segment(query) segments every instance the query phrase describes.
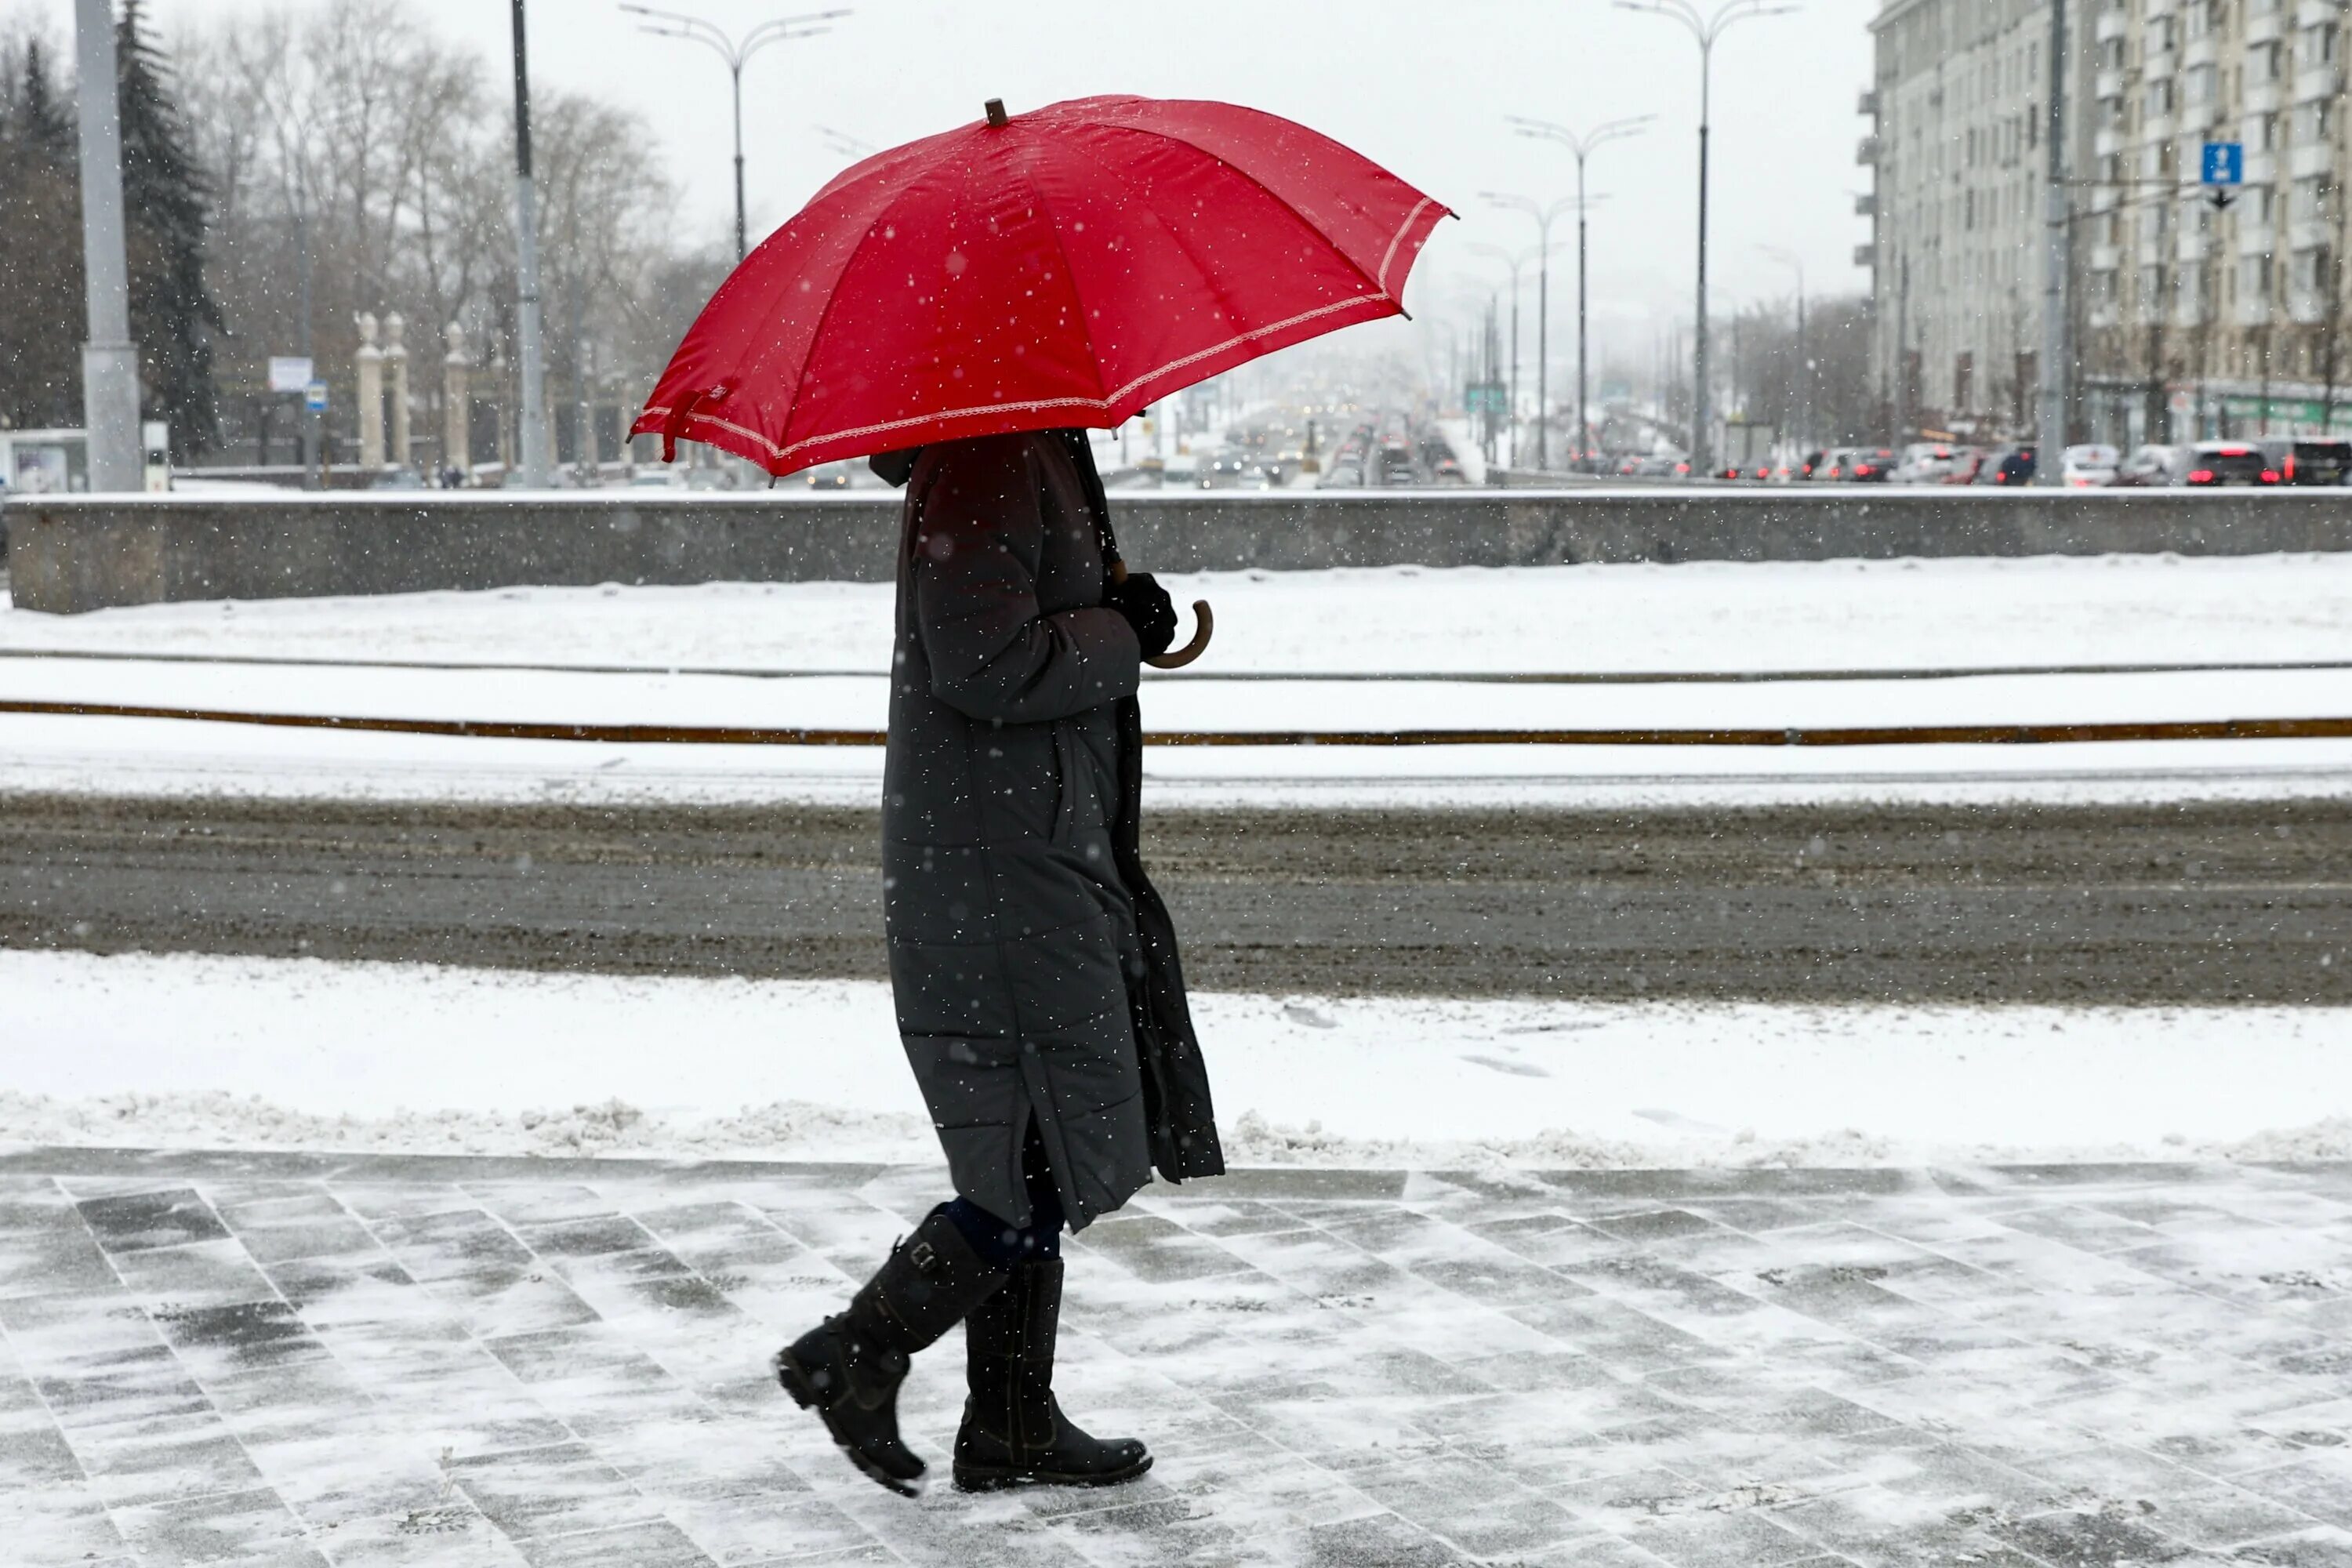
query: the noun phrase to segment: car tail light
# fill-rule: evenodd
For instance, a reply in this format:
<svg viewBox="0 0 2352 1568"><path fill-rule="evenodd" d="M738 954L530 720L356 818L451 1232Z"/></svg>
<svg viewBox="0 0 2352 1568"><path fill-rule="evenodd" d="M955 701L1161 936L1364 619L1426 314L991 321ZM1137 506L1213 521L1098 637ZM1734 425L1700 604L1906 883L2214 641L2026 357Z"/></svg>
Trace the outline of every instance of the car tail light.
<svg viewBox="0 0 2352 1568"><path fill-rule="evenodd" d="M2251 447L2224 447L2217 449L2219 456L2236 458L2249 457L2255 455Z"/></svg>
<svg viewBox="0 0 2352 1568"><path fill-rule="evenodd" d="M1854 473L1856 478L1864 478L1868 477L1876 471L1873 465L1865 464L1858 464Z"/></svg>
<svg viewBox="0 0 2352 1568"><path fill-rule="evenodd" d="M1677 475L1686 475L1691 471L1690 465L1686 462L1677 464L1676 469Z"/></svg>
<svg viewBox="0 0 2352 1568"><path fill-rule="evenodd" d="M2187 477L2187 483L2193 485L2209 485L2214 482L2215 477L2214 471L2209 468L2192 469Z"/></svg>
<svg viewBox="0 0 2352 1568"><path fill-rule="evenodd" d="M2264 469L2261 476L2261 482L2267 485L2273 485L2281 482L2281 475L2277 470Z"/></svg>
<svg viewBox="0 0 2352 1568"><path fill-rule="evenodd" d="M2294 459L2291 452L2286 458L2283 471L2284 479L2288 482L2293 482L2296 471Z"/></svg>

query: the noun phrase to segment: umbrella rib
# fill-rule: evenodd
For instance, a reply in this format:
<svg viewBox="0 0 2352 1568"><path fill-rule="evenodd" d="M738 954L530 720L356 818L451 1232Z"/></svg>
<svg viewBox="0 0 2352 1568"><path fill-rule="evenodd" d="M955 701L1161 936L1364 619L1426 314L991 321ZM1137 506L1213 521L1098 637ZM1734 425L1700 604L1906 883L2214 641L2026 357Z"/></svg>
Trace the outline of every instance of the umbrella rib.
<svg viewBox="0 0 2352 1568"><path fill-rule="evenodd" d="M1209 288L1220 305L1227 321L1242 330L1239 335L1214 350L1165 365L1121 391L1121 396L1148 381L1175 367L1231 347L1253 335L1253 331L1246 326L1247 315L1236 308L1222 284L1202 262L1180 231L1163 219L1158 212L1146 204L1139 202L1138 205L1155 226L1169 237L1187 262L1192 266L1196 274ZM1123 188L1131 188L1133 183L1125 173L1106 163L1091 150L1073 142L1070 149L1092 163L1108 178ZM1320 234L1306 217L1259 182L1248 180L1291 214L1296 220L1312 233ZM1247 174L1224 160L1180 138L1166 138L1188 147L1220 166L1231 170L1247 179ZM1343 252L1339 252L1353 269L1362 276L1362 268ZM1158 133L1122 126L1118 128L1148 136ZM1097 384L1101 384L1102 379L1098 374Z"/></svg>
<svg viewBox="0 0 2352 1568"><path fill-rule="evenodd" d="M1108 406L1108 384L1098 349L1087 319L1086 302L1078 289L1078 275L1054 216L1052 205L1037 181L1032 176L1027 182L1033 196L1047 216L1046 226L1063 263L1071 298L1079 314L1081 331L1094 365L1097 393L1103 396L1106 413Z"/></svg>
<svg viewBox="0 0 2352 1568"><path fill-rule="evenodd" d="M808 338L808 344L794 377L791 400L786 405L782 432L789 436L809 366L815 354L831 313L843 292L841 284L875 235L884 226L888 216L912 187L913 183L900 189L867 223L866 227L835 277ZM778 447L772 437L766 441L781 461L790 447Z"/></svg>

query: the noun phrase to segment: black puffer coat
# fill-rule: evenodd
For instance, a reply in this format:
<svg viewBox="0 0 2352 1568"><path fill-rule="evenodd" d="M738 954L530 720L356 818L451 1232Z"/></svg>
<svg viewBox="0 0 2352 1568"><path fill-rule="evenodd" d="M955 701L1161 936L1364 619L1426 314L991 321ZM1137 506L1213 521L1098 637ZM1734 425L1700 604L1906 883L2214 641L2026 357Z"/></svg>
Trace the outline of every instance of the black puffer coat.
<svg viewBox="0 0 2352 1568"><path fill-rule="evenodd" d="M909 479L900 548L896 644L883 826L889 966L902 1040L940 1137L957 1192L1003 1220L1028 1224L1020 1152L1034 1118L1074 1229L1119 1206L1158 1170L1172 1181L1223 1169L1171 923L1136 855L1139 798L1139 642L1124 617L1104 605L1108 516L1083 437L1046 432L945 443L923 449Z"/></svg>

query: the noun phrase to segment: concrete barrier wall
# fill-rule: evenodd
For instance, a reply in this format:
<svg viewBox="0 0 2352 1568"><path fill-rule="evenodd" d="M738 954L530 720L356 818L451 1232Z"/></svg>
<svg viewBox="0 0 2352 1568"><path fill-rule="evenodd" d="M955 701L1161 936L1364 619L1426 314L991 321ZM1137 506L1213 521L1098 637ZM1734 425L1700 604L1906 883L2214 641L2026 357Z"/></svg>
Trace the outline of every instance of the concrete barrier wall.
<svg viewBox="0 0 2352 1568"><path fill-rule="evenodd" d="M2210 555L2352 550L2352 489L2060 492L1861 487L1330 492L1115 492L1112 507L1124 554L1140 568L1172 571L1422 564L1435 566L2159 552ZM649 495L622 491L522 497L433 492L198 500L170 496L30 498L7 507L10 584L18 607L62 613L164 601L356 595L529 584L688 584L710 581L885 580L892 574L898 510L896 495Z"/></svg>

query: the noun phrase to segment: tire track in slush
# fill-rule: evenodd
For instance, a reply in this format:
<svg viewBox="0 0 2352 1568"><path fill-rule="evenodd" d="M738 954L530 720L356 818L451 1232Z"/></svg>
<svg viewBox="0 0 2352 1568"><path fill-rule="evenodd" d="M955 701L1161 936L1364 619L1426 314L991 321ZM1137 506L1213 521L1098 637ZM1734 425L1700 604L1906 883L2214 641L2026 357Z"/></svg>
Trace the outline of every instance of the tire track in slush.
<svg viewBox="0 0 2352 1568"><path fill-rule="evenodd" d="M2352 1004L2352 802L2310 800L2131 805L1814 805L1738 808L1161 811L1148 819L1146 856L1174 908L1196 987L1300 994L1929 1002ZM20 795L0 797L0 946L317 956L553 971L807 977L883 975L877 817L869 810L801 806L488 806Z"/></svg>

